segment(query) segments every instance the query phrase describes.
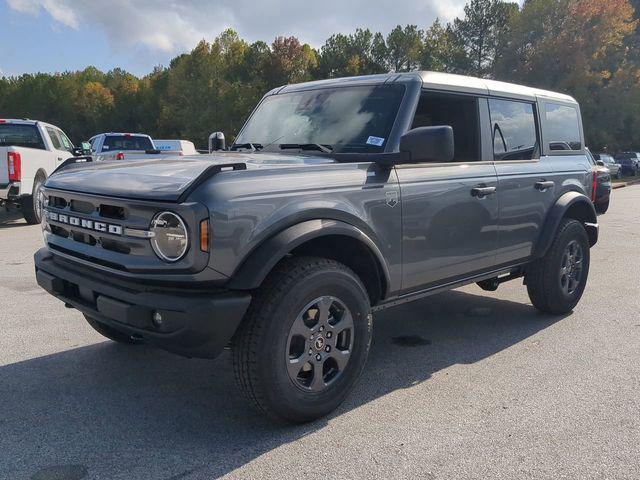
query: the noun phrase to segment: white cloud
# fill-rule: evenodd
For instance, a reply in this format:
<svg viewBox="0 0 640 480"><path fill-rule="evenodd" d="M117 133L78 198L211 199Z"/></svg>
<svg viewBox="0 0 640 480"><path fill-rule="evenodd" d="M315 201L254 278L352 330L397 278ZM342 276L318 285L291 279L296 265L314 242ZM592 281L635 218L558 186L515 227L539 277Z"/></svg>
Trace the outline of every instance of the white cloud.
<svg viewBox="0 0 640 480"><path fill-rule="evenodd" d="M226 28L233 28L244 38L250 41L263 40L269 42L279 35L293 35L314 46L321 46L326 38L337 32L352 32L358 27L369 28L374 31L388 32L397 24L416 24L421 28L427 28L436 17L448 22L461 13L466 0L396 0L392 4L387 0L328 0L318 1L284 0L124 0L99 1L75 0L6 0L12 10L37 16L43 9L55 22L71 28L79 28L80 25L102 30L115 50L119 51L142 47L155 51L173 54L190 50L202 37L211 40Z"/></svg>
<svg viewBox="0 0 640 480"><path fill-rule="evenodd" d="M79 28L79 21L73 8L61 1L53 0L7 0L9 7L19 12L34 15L38 15L42 7L54 20L68 27L75 29Z"/></svg>

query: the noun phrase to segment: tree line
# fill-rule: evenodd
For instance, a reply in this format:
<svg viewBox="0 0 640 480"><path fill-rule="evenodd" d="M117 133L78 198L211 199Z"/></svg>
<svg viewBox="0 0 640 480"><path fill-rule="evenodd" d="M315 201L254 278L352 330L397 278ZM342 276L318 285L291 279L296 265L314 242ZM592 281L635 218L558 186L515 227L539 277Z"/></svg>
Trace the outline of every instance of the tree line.
<svg viewBox="0 0 640 480"><path fill-rule="evenodd" d="M595 149L621 150L640 149L640 35L637 10L640 0L526 0L522 6L497 0L472 0L464 7L464 15L447 24L437 20L425 29L415 25L398 26L386 35L366 29L332 35L320 48L315 49L293 37L278 37L270 44L260 41L249 43L232 30L226 30L211 42L202 40L191 52L176 56L167 67L158 67L141 79L119 68L104 73L93 67L77 72L28 74L0 79L0 117L33 118L53 123L64 129L76 143L104 131L132 131L148 133L154 137L190 139L203 148L210 132L222 129L232 139L238 132L247 116L265 92L280 85L333 77L419 70L429 70L485 77L568 93L581 103L588 145Z"/></svg>

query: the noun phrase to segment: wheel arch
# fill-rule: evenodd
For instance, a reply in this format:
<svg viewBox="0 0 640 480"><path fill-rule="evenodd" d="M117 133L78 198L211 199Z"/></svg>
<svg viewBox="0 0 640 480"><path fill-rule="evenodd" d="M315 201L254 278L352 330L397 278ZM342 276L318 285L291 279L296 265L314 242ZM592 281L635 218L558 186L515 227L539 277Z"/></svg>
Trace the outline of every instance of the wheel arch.
<svg viewBox="0 0 640 480"><path fill-rule="evenodd" d="M372 304L384 298L390 285L390 274L384 256L374 241L358 228L348 223L336 220L317 219L302 222L289 227L265 240L251 252L231 276L229 288L244 290L251 290L259 287L267 276L278 263L287 256L294 255L319 256L336 260L348 266L360 277L368 291Z"/></svg>
<svg viewBox="0 0 640 480"><path fill-rule="evenodd" d="M574 191L570 191L562 195L551 208L548 214L535 250L534 256L537 258L544 256L552 243L556 232L562 220L566 218L571 218L580 221L584 226L589 238L589 243L591 247L597 243L598 237L598 227L597 214L594 206L590 199L582 193Z"/></svg>

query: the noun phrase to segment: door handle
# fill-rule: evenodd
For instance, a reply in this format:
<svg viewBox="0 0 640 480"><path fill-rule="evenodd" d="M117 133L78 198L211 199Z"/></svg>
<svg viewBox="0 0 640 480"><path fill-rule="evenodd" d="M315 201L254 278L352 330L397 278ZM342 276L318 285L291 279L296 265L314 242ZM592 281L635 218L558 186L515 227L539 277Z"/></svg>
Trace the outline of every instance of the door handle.
<svg viewBox="0 0 640 480"><path fill-rule="evenodd" d="M486 196L491 195L496 193L496 187L489 187L482 185L478 185L471 189L471 195L478 198L483 198Z"/></svg>
<svg viewBox="0 0 640 480"><path fill-rule="evenodd" d="M544 191L548 189L552 188L555 186L555 182L551 181L542 180L535 183L535 188L540 191Z"/></svg>

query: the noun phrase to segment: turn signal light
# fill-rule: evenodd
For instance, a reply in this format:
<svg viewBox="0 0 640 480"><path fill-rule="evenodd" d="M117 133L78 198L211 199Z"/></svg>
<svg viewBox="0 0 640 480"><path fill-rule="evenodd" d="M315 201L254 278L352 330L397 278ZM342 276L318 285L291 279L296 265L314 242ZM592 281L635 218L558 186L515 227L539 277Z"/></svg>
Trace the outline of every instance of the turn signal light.
<svg viewBox="0 0 640 480"><path fill-rule="evenodd" d="M8 172L9 182L16 182L21 181L21 157L20 153L8 151L7 156Z"/></svg>
<svg viewBox="0 0 640 480"><path fill-rule="evenodd" d="M116 152L115 159L118 160L124 160L125 158L125 157L124 153L120 152L118 152L117 154Z"/></svg>
<svg viewBox="0 0 640 480"><path fill-rule="evenodd" d="M209 253L209 219L200 221L200 251Z"/></svg>
<svg viewBox="0 0 640 480"><path fill-rule="evenodd" d="M595 203L597 196L597 172L593 172L592 182L592 186L591 199L593 203Z"/></svg>

